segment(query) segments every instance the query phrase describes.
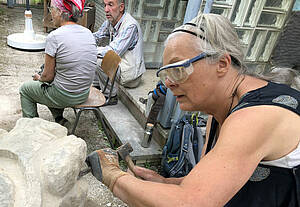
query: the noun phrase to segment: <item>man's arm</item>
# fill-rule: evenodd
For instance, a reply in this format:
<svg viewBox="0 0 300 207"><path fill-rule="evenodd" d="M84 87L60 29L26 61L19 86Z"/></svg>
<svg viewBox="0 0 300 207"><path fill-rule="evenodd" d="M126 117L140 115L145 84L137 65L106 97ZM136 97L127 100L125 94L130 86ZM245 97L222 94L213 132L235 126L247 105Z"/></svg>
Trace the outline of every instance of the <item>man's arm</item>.
<svg viewBox="0 0 300 207"><path fill-rule="evenodd" d="M109 38L110 34L109 33L109 22L107 21L105 21L101 26L98 31L93 33L93 35L96 41L96 44L99 45L102 40L106 38Z"/></svg>
<svg viewBox="0 0 300 207"><path fill-rule="evenodd" d="M98 57L104 57L104 56L108 50L114 50L121 58L127 50L130 50L134 48L137 43L138 39L139 38L143 38L138 36L138 32L137 27L136 25L131 25L124 30L125 31L120 32L120 34L111 41L110 44L104 47L98 47Z"/></svg>

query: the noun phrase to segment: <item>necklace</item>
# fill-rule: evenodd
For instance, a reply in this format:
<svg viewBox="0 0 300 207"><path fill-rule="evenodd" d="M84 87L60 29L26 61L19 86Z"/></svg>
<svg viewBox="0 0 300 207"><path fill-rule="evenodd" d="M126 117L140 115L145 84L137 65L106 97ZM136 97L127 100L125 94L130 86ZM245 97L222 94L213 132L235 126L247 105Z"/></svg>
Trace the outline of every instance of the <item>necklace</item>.
<svg viewBox="0 0 300 207"><path fill-rule="evenodd" d="M238 89L240 85L244 80L245 79L245 75L244 74L242 79L237 85L231 96L231 103L226 117L230 116L229 115L233 104L234 98L236 95Z"/></svg>

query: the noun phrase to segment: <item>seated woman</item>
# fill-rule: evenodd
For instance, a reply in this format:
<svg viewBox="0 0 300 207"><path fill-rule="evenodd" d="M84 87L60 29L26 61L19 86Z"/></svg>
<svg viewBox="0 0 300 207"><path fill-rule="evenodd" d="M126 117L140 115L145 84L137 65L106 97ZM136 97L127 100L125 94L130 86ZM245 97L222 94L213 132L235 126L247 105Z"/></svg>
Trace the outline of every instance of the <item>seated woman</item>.
<svg viewBox="0 0 300 207"><path fill-rule="evenodd" d="M52 0L50 10L52 17L54 23L58 28L50 33L47 37L45 51L45 61L44 70L41 75L37 74L33 75L33 81L25 82L20 88L20 95L23 117L30 117L28 118L38 117L37 107L37 103L45 105L49 108L56 122L63 125L68 121L62 117L64 108L83 103L89 97L89 89L93 81L96 68L97 56L97 52L95 40L90 30L75 23L81 15L84 5L84 0Z"/></svg>
<svg viewBox="0 0 300 207"><path fill-rule="evenodd" d="M202 158L186 177L180 178L164 178L149 169L135 167L134 172L145 180L139 179L119 169L117 163L107 158L107 153L102 150L98 150L102 172L102 182L107 185L114 194L130 206L151 206L244 207L300 207L300 109L299 74L291 70L279 69L264 77L254 73L245 66L243 51L236 33L229 20L219 15L211 14L200 14L194 20L174 30L167 40L163 56L163 67L156 73L173 93L182 110L189 111L202 111L213 116L207 128L207 136ZM272 82L286 80L285 84Z"/></svg>

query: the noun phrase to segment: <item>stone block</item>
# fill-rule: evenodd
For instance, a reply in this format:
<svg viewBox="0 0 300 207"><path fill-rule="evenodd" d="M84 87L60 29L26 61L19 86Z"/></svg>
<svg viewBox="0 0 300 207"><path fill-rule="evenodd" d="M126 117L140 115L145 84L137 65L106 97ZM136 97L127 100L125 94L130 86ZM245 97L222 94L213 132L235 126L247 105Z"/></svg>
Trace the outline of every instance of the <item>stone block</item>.
<svg viewBox="0 0 300 207"><path fill-rule="evenodd" d="M7 207L13 206L14 200L14 187L11 180L8 176L0 174L0 206L9 206Z"/></svg>
<svg viewBox="0 0 300 207"><path fill-rule="evenodd" d="M8 133L6 130L2 129L0 129L0 140L1 138L2 137Z"/></svg>
<svg viewBox="0 0 300 207"><path fill-rule="evenodd" d="M84 207L88 190L88 184L83 180L76 180L80 170L84 165L84 161L86 157L86 151L87 147L85 141L74 136L67 136L67 129L55 123L36 118L32 119L22 118L17 121L15 128L8 132L0 129L0 206L27 207L51 207L55 206L64 207Z"/></svg>
<svg viewBox="0 0 300 207"><path fill-rule="evenodd" d="M57 196L61 196L65 194L70 191L77 181L77 176L82 166L80 165L85 161L86 153L81 153L86 151L86 146L84 141L74 136L69 136L62 139L56 140L49 146L45 148L44 151L49 153L43 153L41 160L41 164L42 180L46 187L48 191Z"/></svg>

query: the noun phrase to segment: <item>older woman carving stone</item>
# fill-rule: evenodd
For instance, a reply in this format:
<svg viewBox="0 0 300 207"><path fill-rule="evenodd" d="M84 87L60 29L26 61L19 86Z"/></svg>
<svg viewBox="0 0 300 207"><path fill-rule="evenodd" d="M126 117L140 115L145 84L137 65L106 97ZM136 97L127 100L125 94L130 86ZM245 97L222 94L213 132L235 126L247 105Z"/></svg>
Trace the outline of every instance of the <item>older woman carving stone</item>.
<svg viewBox="0 0 300 207"><path fill-rule="evenodd" d="M164 178L151 170L135 167L135 174L143 178L142 180L120 170L116 164L108 161L104 152L99 150L100 163L102 168L111 168L115 166L111 173L103 173L103 177L113 177L112 183L104 183L111 188L113 193L131 206L162 206L241 207L251 207L280 206L294 207L299 206L300 174L300 92L288 86L290 84L299 90L299 80L296 73L285 73L288 77L280 80L291 80L282 85L269 80L276 80L275 75L286 69L277 70L274 74L263 77L248 70L243 61L243 54L238 37L229 20L219 15L211 14L200 14L194 20L178 28L168 37L163 57L163 66L157 73L165 84L172 91L182 110L191 111L202 111L212 116L207 127L207 137L203 155L199 162L188 175L182 178Z"/></svg>

